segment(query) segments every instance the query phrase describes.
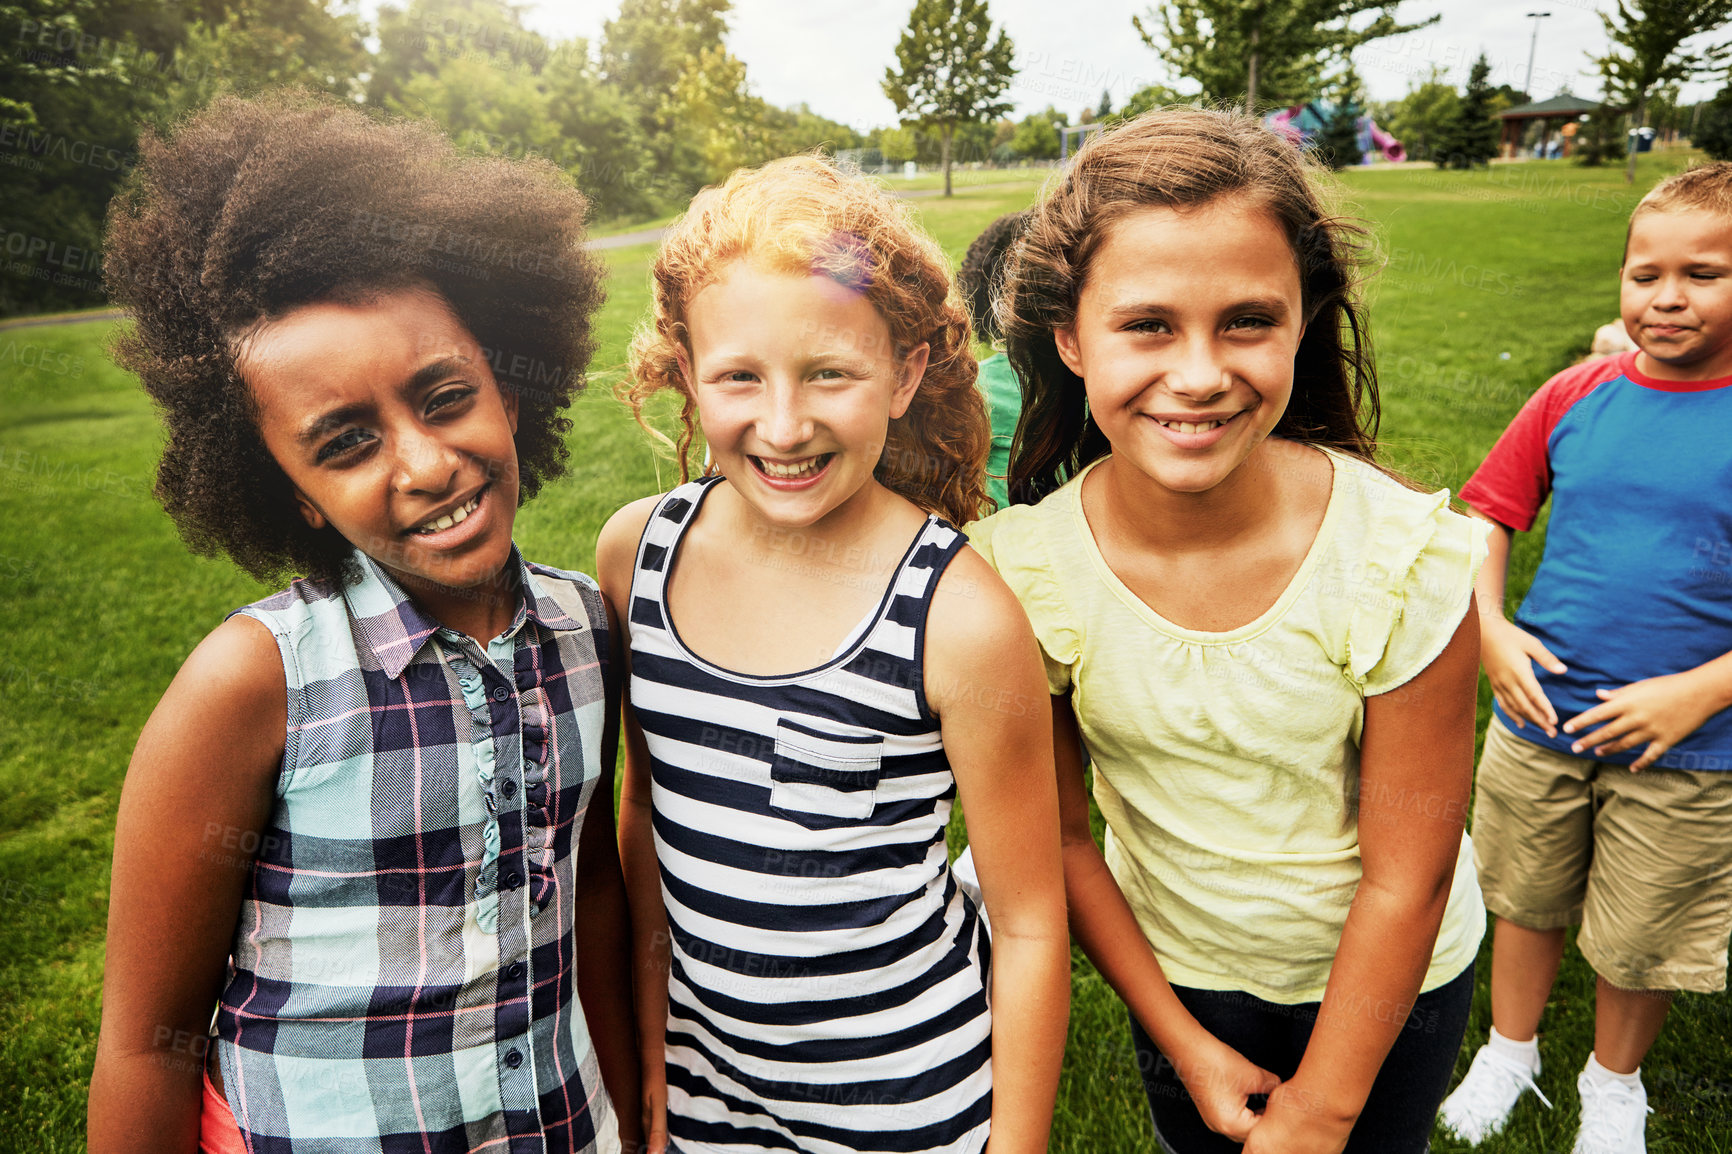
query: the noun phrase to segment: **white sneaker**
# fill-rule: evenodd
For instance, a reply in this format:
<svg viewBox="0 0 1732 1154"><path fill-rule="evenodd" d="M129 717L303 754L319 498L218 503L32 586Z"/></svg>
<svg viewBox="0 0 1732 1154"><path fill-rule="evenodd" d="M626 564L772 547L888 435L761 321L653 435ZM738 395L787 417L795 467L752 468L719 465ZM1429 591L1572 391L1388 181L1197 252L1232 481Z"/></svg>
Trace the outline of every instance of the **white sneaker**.
<svg viewBox="0 0 1732 1154"><path fill-rule="evenodd" d="M1549 1109L1551 1104L1534 1081L1539 1071L1494 1051L1488 1046L1482 1046L1476 1054L1466 1076L1440 1107L1440 1116L1446 1128L1457 1137L1477 1145L1503 1128L1515 1104L1525 1092L1532 1090Z"/></svg>
<svg viewBox="0 0 1732 1154"><path fill-rule="evenodd" d="M1631 1087L1617 1081L1603 1082L1594 1079L1584 1070L1577 1081L1581 1107L1580 1125L1571 1154L1646 1154L1645 1139L1646 1115L1653 1111L1648 1107L1645 1089L1641 1086Z"/></svg>

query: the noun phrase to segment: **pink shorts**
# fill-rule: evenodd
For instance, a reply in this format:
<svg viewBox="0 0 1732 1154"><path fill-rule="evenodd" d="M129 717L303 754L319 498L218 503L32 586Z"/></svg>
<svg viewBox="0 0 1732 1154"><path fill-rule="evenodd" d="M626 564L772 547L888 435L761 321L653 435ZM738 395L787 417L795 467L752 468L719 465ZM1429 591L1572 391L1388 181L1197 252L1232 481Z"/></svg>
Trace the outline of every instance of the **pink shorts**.
<svg viewBox="0 0 1732 1154"><path fill-rule="evenodd" d="M207 1071L203 1076L203 1087L200 1126L199 1147L200 1154L247 1154L247 1149L238 1129L238 1125L224 1096L217 1091Z"/></svg>

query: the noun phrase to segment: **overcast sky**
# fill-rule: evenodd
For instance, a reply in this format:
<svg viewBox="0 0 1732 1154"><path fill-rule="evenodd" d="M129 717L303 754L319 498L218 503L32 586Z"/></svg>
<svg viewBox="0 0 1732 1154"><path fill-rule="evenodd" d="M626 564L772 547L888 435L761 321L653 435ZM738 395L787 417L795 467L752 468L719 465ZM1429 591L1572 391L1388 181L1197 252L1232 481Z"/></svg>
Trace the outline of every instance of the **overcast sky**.
<svg viewBox="0 0 1732 1154"><path fill-rule="evenodd" d="M894 109L879 87L913 0L734 0L728 45L745 63L757 94L777 105L808 103L814 111L862 129L895 122ZM1607 44L1597 10L1610 8L1613 0L1558 0L1529 4L1519 0L1406 0L1400 12L1408 21L1440 13L1440 22L1419 32L1370 44L1355 57L1372 99L1396 99L1436 64L1459 86L1474 58L1483 50L1493 66L1492 82L1524 86L1534 21L1524 16L1529 11L1551 12L1540 24L1532 88L1543 99L1567 86L1579 96L1599 96L1599 81L1587 59ZM1015 42L1020 72L1009 94L1017 117L1052 104L1072 114L1097 104L1103 88L1111 92L1115 105L1147 82L1173 82L1130 24L1131 13L1149 11L1148 3L1117 0L991 0L989 11ZM542 33L563 39L579 35L598 41L603 23L618 10L618 0L529 0L525 20ZM1711 93L1708 85L1696 85L1685 91L1692 98Z"/></svg>

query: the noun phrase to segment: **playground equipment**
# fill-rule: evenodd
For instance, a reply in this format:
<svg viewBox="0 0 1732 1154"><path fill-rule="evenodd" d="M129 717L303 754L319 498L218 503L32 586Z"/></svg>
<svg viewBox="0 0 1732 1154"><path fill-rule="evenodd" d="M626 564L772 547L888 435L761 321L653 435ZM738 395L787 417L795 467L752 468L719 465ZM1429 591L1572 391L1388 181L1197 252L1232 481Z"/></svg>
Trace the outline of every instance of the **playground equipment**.
<svg viewBox="0 0 1732 1154"><path fill-rule="evenodd" d="M1265 126L1289 139L1298 147L1308 147L1335 114L1336 106L1329 102L1316 100L1270 113L1264 119ZM1359 145L1363 158L1361 163L1369 164L1380 158L1390 163L1400 163L1407 159L1404 145L1380 127L1370 115L1362 114L1356 118Z"/></svg>

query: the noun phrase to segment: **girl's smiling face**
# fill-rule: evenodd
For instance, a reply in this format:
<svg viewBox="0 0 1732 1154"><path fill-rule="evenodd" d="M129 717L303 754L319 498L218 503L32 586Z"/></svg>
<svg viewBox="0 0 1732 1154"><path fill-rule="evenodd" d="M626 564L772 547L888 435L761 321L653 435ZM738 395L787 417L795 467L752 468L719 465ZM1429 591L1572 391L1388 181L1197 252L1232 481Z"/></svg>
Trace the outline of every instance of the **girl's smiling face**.
<svg viewBox="0 0 1732 1154"><path fill-rule="evenodd" d="M305 305L261 326L243 342L236 362L259 408L259 428L267 448L293 484L302 516L314 528L330 527L393 573L413 593L472 589L498 576L508 558L518 494L515 397L499 390L482 349L443 299L431 291L410 288L351 303L322 302Z"/></svg>
<svg viewBox="0 0 1732 1154"><path fill-rule="evenodd" d="M1185 211L1161 207L1144 208L1115 222L1094 253L1076 307L1076 323L1054 333L1059 356L1085 383L1091 416L1111 444L1115 457L1173 492L1204 493L1227 479L1274 429L1292 397L1295 358L1304 329L1300 276L1288 238L1274 215L1240 198L1221 198Z"/></svg>
<svg viewBox="0 0 1732 1154"><path fill-rule="evenodd" d="M687 361L681 361L711 456L745 501L771 524L805 528L833 514L870 486L885 443L889 421L905 414L926 368L927 344L898 356L886 320L866 297L824 276L768 271L742 260L731 263L686 302Z"/></svg>

